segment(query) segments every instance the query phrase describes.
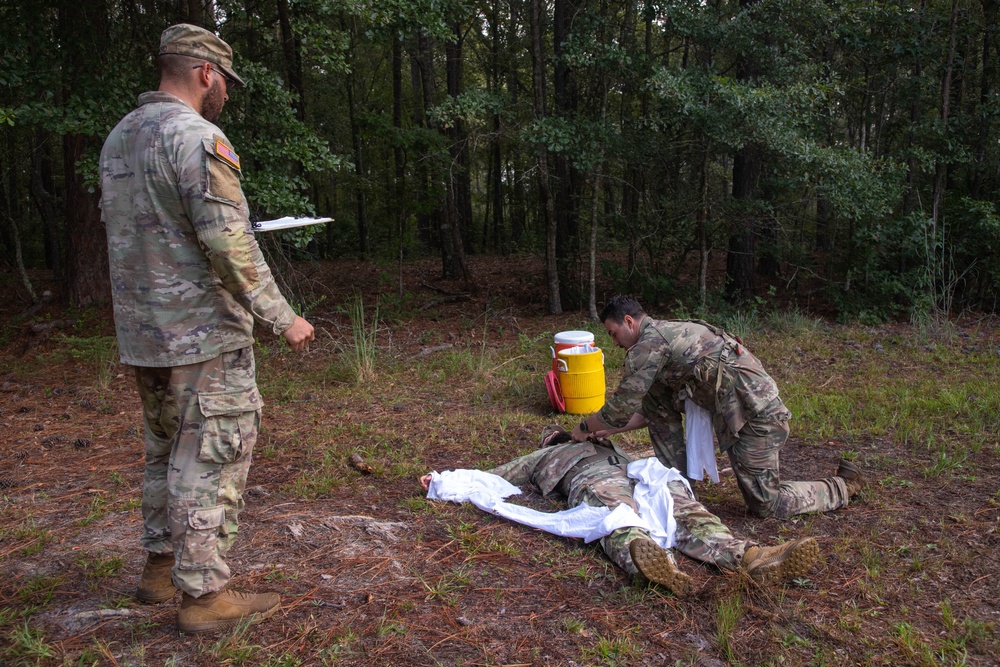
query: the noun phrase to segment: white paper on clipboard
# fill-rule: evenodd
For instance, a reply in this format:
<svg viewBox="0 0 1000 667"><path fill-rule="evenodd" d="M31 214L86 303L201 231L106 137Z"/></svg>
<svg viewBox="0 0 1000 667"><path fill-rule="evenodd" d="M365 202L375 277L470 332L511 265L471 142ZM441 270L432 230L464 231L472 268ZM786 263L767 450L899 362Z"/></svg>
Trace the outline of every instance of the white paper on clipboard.
<svg viewBox="0 0 1000 667"><path fill-rule="evenodd" d="M303 226L332 222L334 218L323 218L293 217L289 216L273 220L255 222L251 222L251 227L254 232L265 231L273 231Z"/></svg>

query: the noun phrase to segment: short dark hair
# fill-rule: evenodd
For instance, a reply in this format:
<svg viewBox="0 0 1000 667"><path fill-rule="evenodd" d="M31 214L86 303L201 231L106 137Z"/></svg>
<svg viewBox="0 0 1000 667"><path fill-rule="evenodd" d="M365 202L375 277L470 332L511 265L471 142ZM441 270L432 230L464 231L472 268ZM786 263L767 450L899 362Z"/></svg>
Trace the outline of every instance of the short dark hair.
<svg viewBox="0 0 1000 667"><path fill-rule="evenodd" d="M633 296L629 295L616 295L609 300L600 313L599 318L602 323L609 319L618 324L622 323L626 315L635 318L645 315L643 308Z"/></svg>
<svg viewBox="0 0 1000 667"><path fill-rule="evenodd" d="M161 79L183 79L189 76L189 72L192 67L208 61L184 55L171 53L158 55L156 59L157 68Z"/></svg>

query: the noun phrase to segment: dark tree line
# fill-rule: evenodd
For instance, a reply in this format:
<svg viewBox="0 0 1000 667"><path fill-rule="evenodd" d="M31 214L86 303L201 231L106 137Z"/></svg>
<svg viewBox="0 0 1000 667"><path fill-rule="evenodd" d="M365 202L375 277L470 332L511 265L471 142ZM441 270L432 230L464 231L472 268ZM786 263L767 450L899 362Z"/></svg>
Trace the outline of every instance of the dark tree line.
<svg viewBox="0 0 1000 667"><path fill-rule="evenodd" d="M818 286L845 316L945 316L959 308L995 309L1000 277L1000 147L998 143L998 0L847 1L733 0L442 0L12 0L0 6L0 259L21 272L30 290L26 268L46 267L63 279L73 303L85 304L108 297L96 182L96 157L104 137L142 91L155 86L153 57L161 29L182 20L216 30L236 49L236 67L251 84L233 95L221 122L244 159L245 189L256 217L314 213L337 218L324 229L300 229L283 240L301 256L404 259L433 253L440 257L442 274L478 288L467 258L473 254L544 253L549 309L595 307L594 278L598 272L649 300L698 304L715 297L706 278L710 257L726 258L725 297L736 304L751 301L770 283L801 294ZM678 284L679 267L696 261L699 280Z"/></svg>

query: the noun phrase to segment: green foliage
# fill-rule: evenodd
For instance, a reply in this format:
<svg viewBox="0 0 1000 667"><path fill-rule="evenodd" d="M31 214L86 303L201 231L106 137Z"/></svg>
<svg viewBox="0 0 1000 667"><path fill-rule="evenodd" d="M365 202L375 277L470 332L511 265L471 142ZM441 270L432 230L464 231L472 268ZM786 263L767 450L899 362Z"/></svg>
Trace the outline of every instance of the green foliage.
<svg viewBox="0 0 1000 667"><path fill-rule="evenodd" d="M224 112L229 118L236 117L236 122L228 123L227 135L247 158L247 165L244 169L243 188L256 220L287 215L311 215L315 211L305 194L308 184L305 174L328 172L350 167L350 161L331 152L328 145L310 128L296 118L293 106L294 99L279 77L266 66L248 62L239 69L247 84L246 88L234 93ZM318 231L318 227L310 226L295 230L298 236Z"/></svg>
<svg viewBox="0 0 1000 667"><path fill-rule="evenodd" d="M475 89L456 96L450 96L429 111L429 116L433 122L443 128L451 128L459 122L474 126L484 124L494 115L502 112L504 102L503 98L482 89Z"/></svg>
<svg viewBox="0 0 1000 667"><path fill-rule="evenodd" d="M219 123L244 159L244 190L254 219L319 214L337 218L332 226L299 228L273 237L296 256L342 257L363 250L369 258L447 254L456 229L466 253L545 252L548 223L539 177L538 149L544 149L558 217L558 263L565 308L582 295L591 204L596 204L598 249L624 266L602 269L615 286L657 304L701 304L693 266L703 237L714 261L721 261L731 236L753 232L756 254L791 298L817 294L845 321L879 322L896 318L938 323L964 308L995 309L1000 290L999 73L984 47L1000 17L995 3L962 3L952 38L949 3L665 0L647 3L577 2L555 48L553 5L544 3L541 100L534 101L531 33L528 6L436 0L299 0L288 3L289 23L281 26L272 5L218 0L211 20L234 48L235 66L249 85L232 93ZM14 0L0 6L0 123L9 138L0 149L7 209L19 228L22 259L28 268L57 268L71 196L67 188L96 189L101 141L142 91L157 87L153 52L162 27L187 17L185 3L137 5L110 0L85 13L69 6ZM744 196L733 197L737 160L751 156L754 168ZM398 117L393 84L393 48L399 53ZM0 243L5 262L16 256L6 232ZM604 184L596 196L589 190L598 171ZM709 291L723 287L712 266ZM69 165L63 151L80 141Z"/></svg>
<svg viewBox="0 0 1000 667"><path fill-rule="evenodd" d="M718 602L716 606L716 640L721 652L730 664L738 664L739 662L734 654L731 639L733 632L744 613L744 604L740 593L736 592Z"/></svg>
<svg viewBox="0 0 1000 667"><path fill-rule="evenodd" d="M377 376L376 361L378 354L377 337L379 321L379 310L377 304L370 322L366 316L363 298L359 294L347 306L348 315L350 319L354 346L350 354L351 364L354 370L356 382L360 384L366 384L374 381Z"/></svg>

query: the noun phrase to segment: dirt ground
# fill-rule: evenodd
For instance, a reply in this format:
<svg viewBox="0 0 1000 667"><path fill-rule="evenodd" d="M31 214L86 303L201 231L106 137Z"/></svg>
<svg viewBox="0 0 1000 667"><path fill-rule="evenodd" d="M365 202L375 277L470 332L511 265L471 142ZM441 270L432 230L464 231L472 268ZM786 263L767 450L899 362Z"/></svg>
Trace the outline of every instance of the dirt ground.
<svg viewBox="0 0 1000 667"><path fill-rule="evenodd" d="M845 510L783 522L748 518L731 473L718 486L697 485L701 499L737 533L770 544L811 534L820 542L822 557L807 578L770 590L682 558L682 566L697 582L692 596L680 600L660 588L634 585L594 547L532 531L465 506L426 502L414 478L423 470L494 465L533 448L539 427L556 419L545 401L540 378L548 362L529 341L584 323L582 313L546 317L539 265L514 271L509 260L483 259L473 264L483 290L467 297L460 283L437 280L434 262L407 264L404 300L395 299L396 267L342 262L300 269L302 283L326 298L313 309L318 342L302 357L263 337L258 356L266 419L248 481L239 539L229 557L236 589L280 591L283 609L269 622L220 637L181 636L175 628L176 600L159 606L141 606L131 599L145 557L138 544L143 457L139 403L129 369L103 359L85 341L114 335L109 310L76 313L56 304L14 319L26 306L15 299L5 312L0 378L0 645L0 664L145 665L705 665L1000 665L996 625L1000 611L1000 568L997 564L1000 460L997 438L970 448L960 467L929 476L936 454L886 436L860 442L805 442L794 433L781 454L783 479L816 479L832 474L842 450L853 449L873 483ZM337 307L355 293L382 296L387 319L379 336L392 367L374 387L355 389L338 364L351 344L349 321ZM476 379L444 368L442 354L508 349L516 364L536 369L538 384L502 402ZM347 455L358 452L376 471L372 475L350 467ZM530 493L525 501L544 510L558 505ZM625 440L626 447L641 454L642 441ZM17 292L14 276L0 283Z"/></svg>

